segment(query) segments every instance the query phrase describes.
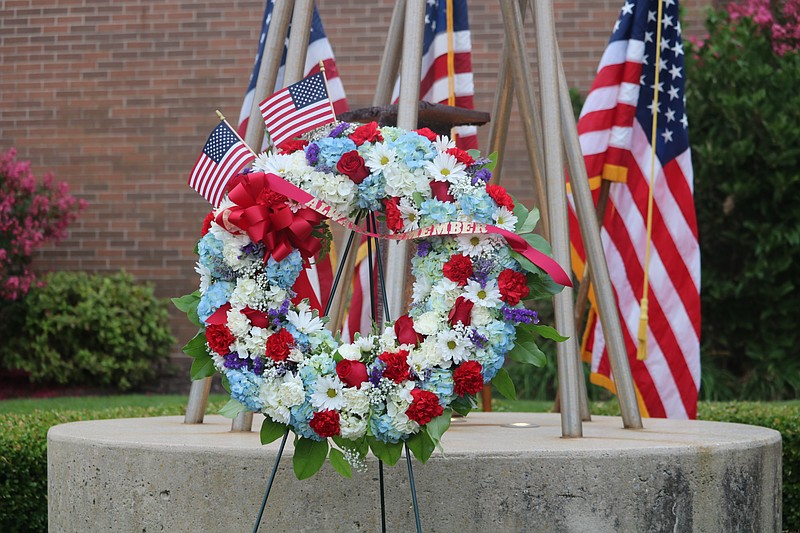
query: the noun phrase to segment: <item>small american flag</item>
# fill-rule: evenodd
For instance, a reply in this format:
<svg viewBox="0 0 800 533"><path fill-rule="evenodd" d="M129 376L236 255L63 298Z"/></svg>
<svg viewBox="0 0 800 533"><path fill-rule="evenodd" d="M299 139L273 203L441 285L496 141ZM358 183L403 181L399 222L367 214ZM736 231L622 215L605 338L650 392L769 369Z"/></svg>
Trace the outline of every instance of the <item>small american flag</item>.
<svg viewBox="0 0 800 533"><path fill-rule="evenodd" d="M322 73L317 73L285 88L264 100L259 106L272 142L276 146L286 140L327 124L336 120L327 91L325 81Z"/></svg>
<svg viewBox="0 0 800 533"><path fill-rule="evenodd" d="M192 170L188 184L206 199L216 208L222 199L227 183L234 176L246 165L254 160L255 156L249 148L240 139L226 122L222 121L211 133L205 145Z"/></svg>
<svg viewBox="0 0 800 533"><path fill-rule="evenodd" d="M657 38L658 0L626 0L622 8L578 122L578 131L590 182L611 181L602 232L603 245L618 305L629 361L643 414L655 417L696 418L700 378L700 256L693 193L693 178L684 95L685 70L677 0L663 0L660 43ZM649 322L646 360L637 360L637 335L645 269L644 261L652 159L653 91L659 91L653 188L652 251L649 267ZM587 329L586 348L591 357L592 382L615 390L603 332L592 311ZM574 270L581 274L585 257L572 203L570 217ZM655 86L656 68L660 74ZM657 46L660 53L656 64Z"/></svg>

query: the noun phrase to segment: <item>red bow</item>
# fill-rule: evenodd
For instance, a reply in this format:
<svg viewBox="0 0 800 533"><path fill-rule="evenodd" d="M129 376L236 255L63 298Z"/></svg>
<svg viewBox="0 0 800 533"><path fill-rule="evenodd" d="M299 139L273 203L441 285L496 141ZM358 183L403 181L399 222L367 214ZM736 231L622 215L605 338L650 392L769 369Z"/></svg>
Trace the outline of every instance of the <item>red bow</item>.
<svg viewBox="0 0 800 533"><path fill-rule="evenodd" d="M265 261L270 255L277 261L281 261L295 249L299 250L304 259L315 256L321 247L320 239L310 237L314 226L322 220L322 216L309 208L302 208L295 212L289 207L285 196L274 191L270 185L270 179L273 175L259 172L243 175L227 196L235 205L225 210L217 216L217 223L227 228L226 222L239 228L247 234L253 242L262 242L266 248Z"/></svg>

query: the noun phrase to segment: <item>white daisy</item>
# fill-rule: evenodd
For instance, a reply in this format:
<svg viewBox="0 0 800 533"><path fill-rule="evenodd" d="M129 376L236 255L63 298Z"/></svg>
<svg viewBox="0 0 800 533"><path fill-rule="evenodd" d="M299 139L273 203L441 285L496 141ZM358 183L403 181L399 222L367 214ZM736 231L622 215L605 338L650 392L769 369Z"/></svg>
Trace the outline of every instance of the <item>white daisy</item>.
<svg viewBox="0 0 800 533"><path fill-rule="evenodd" d="M467 299L473 302L476 306L489 307L499 307L501 303L501 294L496 280L488 280L485 287L481 287L479 282L472 280L468 280L463 296Z"/></svg>
<svg viewBox="0 0 800 533"><path fill-rule="evenodd" d="M373 172L382 171L397 160L397 153L394 149L389 147L386 143L377 143L369 151L365 160L367 167Z"/></svg>
<svg viewBox="0 0 800 533"><path fill-rule="evenodd" d="M450 360L456 364L466 360L468 356L467 349L470 343L463 336L458 334L455 330L448 329L439 333L436 337L436 345L443 359Z"/></svg>
<svg viewBox="0 0 800 533"><path fill-rule="evenodd" d="M441 135L437 137L433 144L438 153L445 153L448 149L456 147L455 141L450 139L447 135Z"/></svg>
<svg viewBox="0 0 800 533"><path fill-rule="evenodd" d="M419 228L419 220L420 214L412 202L411 203L407 197L401 197L398 207L404 224L403 231L406 232L414 230Z"/></svg>
<svg viewBox="0 0 800 533"><path fill-rule="evenodd" d="M495 222L496 226L509 231L515 231L517 221L517 217L513 213L505 207L500 207L492 214L492 218Z"/></svg>
<svg viewBox="0 0 800 533"><path fill-rule="evenodd" d="M253 169L280 175L287 175L295 164L291 155L284 155L270 152L266 152L259 155L256 159L253 165Z"/></svg>
<svg viewBox="0 0 800 533"><path fill-rule="evenodd" d="M431 161L426 162L424 167L435 181L442 181L454 183L461 178L466 178L465 165L461 163L452 155L445 153L440 153Z"/></svg>
<svg viewBox="0 0 800 533"><path fill-rule="evenodd" d="M201 295L205 295L210 285L211 276L211 272L209 268L198 262L195 267L195 271L200 277L200 284L199 288Z"/></svg>
<svg viewBox="0 0 800 533"><path fill-rule="evenodd" d="M490 236L484 236L476 234L470 235L460 235L455 238L458 244L458 251L465 255L472 257L476 257L486 253L491 253L494 249L494 244L496 241Z"/></svg>
<svg viewBox="0 0 800 533"><path fill-rule="evenodd" d="M320 318L315 316L310 312L302 310L298 312L290 309L287 314L287 320L300 332L309 335L320 331L324 328L324 324Z"/></svg>
<svg viewBox="0 0 800 533"><path fill-rule="evenodd" d="M343 388L343 384L338 378L331 376L321 376L316 381L313 387L313 392L310 399L312 405L321 410L339 410L344 405Z"/></svg>

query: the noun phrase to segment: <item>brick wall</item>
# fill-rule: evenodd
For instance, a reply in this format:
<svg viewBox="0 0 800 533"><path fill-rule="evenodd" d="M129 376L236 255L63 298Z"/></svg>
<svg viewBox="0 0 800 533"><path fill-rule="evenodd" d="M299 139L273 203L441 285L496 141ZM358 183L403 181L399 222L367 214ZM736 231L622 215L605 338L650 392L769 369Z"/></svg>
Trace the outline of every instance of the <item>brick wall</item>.
<svg viewBox="0 0 800 533"><path fill-rule="evenodd" d="M188 293L196 287L192 249L208 204L185 185L187 174L216 119L213 111L218 108L234 118L238 112L253 60L263 5L261 0L206 1L141 0L0 0L0 149L16 146L19 158L31 160L36 175L51 171L91 204L72 227L68 240L39 254L36 260L39 269L114 271L122 269L156 285L158 295L166 297ZM352 109L370 105L393 1L319 0L319 6ZM622 0L556 0L556 26L569 84L586 94ZM476 109L491 111L503 30L498 2L474 1L470 3ZM530 202L532 194L519 122L512 120L503 181L515 193ZM684 34L693 35L702 32L702 11L709 0L685 0ZM172 329L182 342L193 334L192 328L173 312ZM530 58L536 60L531 18L525 26ZM484 148L488 127L479 134Z"/></svg>

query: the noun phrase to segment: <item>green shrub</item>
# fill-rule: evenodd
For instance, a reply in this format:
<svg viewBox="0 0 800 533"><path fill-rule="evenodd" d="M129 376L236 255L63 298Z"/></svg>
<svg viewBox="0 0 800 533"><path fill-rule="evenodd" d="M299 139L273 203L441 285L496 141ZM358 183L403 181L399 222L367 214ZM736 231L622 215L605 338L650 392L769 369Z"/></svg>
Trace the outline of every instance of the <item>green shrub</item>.
<svg viewBox="0 0 800 533"><path fill-rule="evenodd" d="M78 272L58 272L47 275L44 287L32 289L25 298L5 310L1 328L5 347L0 356L0 368L23 370L29 374L31 381L127 390L144 384L156 377L174 342L169 330L167 303L155 298L151 287L136 284L130 275L123 273L108 276L94 275Z"/></svg>
<svg viewBox="0 0 800 533"><path fill-rule="evenodd" d="M725 11L712 11L707 22L709 36L703 43L686 46L687 103L694 164L695 191L702 262L702 350L704 373L701 394L708 399L755 399L768 400L797 398L800 391L800 333L796 317L800 304L800 92L796 87L800 74L800 53L793 51L780 55L773 51L772 37L747 17L732 21Z"/></svg>

